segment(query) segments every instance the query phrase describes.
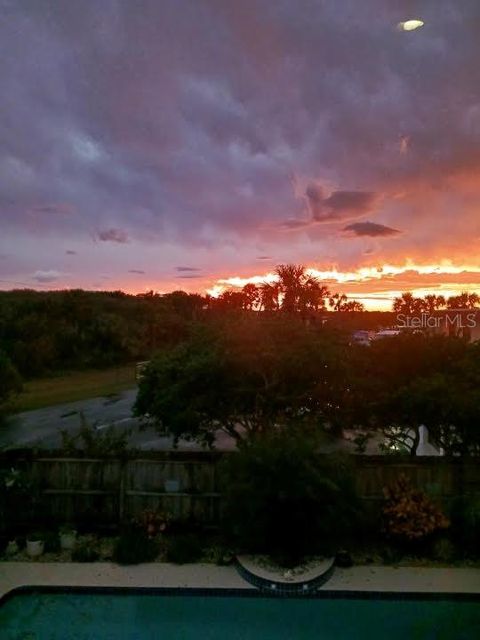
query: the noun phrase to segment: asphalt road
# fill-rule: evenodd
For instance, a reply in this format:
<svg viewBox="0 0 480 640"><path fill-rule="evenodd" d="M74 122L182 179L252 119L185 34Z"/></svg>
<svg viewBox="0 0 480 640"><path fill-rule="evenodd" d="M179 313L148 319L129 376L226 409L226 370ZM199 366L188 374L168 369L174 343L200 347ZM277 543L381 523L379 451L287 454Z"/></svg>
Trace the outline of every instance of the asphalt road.
<svg viewBox="0 0 480 640"><path fill-rule="evenodd" d="M89 424L101 431L111 425L117 431L131 430L129 441L130 446L139 450L155 450L164 451L173 449L173 439L159 434L152 425L131 416L137 392L136 388L119 393L112 397L99 397L22 413L11 417L7 426L0 430L0 448L34 448L54 449L61 446L60 430L67 430L71 435L77 433L80 427L80 413L82 413ZM215 449L222 451L235 449L235 442L223 432L217 432ZM353 445L347 437L346 440L324 445L323 450L328 453L336 450L353 451ZM199 451L203 449L198 443L181 440L176 448L180 450ZM379 454L378 445L381 440L378 436L369 441L366 453ZM421 452L421 455L438 455L438 451Z"/></svg>
<svg viewBox="0 0 480 640"><path fill-rule="evenodd" d="M78 432L80 425L80 413L83 414L88 423L100 431L112 425L118 431L133 430L129 442L131 446L141 450L172 450L173 442L172 438L159 435L152 426L132 416L132 410L137 390L131 389L109 398L99 397L21 413L11 417L6 427L0 430L0 448L20 447L54 449L61 445L60 431L65 430L72 434ZM220 450L230 450L235 447L231 438L219 431L216 442L216 448ZM178 447L181 450L202 450L198 444L181 440Z"/></svg>

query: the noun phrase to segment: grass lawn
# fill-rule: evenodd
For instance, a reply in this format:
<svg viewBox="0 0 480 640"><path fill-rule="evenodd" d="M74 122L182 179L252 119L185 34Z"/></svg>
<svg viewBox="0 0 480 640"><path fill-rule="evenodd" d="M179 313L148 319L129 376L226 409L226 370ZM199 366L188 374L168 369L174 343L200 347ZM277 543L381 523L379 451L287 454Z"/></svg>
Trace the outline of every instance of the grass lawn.
<svg viewBox="0 0 480 640"><path fill-rule="evenodd" d="M66 373L60 376L33 380L25 383L23 392L12 402L12 411L21 412L85 399L95 397L112 395L136 386L135 375L135 364L130 364L103 370L91 370Z"/></svg>

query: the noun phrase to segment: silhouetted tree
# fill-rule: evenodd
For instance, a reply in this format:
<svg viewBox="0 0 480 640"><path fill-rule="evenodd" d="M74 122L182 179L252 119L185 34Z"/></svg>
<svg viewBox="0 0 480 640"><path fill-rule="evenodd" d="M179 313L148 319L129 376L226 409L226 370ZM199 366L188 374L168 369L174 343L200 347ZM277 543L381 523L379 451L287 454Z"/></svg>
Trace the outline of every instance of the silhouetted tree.
<svg viewBox="0 0 480 640"><path fill-rule="evenodd" d="M407 315L421 313L424 306L423 299L414 297L411 292L403 292L401 296L394 299L393 304L393 311L398 313L402 313Z"/></svg>
<svg viewBox="0 0 480 640"><path fill-rule="evenodd" d="M480 307L480 296L476 293L462 292L460 295L456 296L449 297L447 301L447 309L474 309Z"/></svg>
<svg viewBox="0 0 480 640"><path fill-rule="evenodd" d="M444 307L445 307L446 303L445 297L441 295L429 294L423 298L423 310L431 314L435 311Z"/></svg>

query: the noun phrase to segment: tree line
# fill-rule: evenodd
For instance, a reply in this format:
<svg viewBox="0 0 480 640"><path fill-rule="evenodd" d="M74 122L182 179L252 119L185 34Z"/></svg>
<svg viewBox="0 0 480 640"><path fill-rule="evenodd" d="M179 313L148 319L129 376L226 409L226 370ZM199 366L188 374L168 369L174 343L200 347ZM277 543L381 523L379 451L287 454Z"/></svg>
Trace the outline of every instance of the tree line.
<svg viewBox="0 0 480 640"><path fill-rule="evenodd" d="M366 312L360 302L350 299L343 293L333 291L301 265L278 265L273 278L258 285L248 283L242 288L227 288L218 297L175 291L163 295L152 291L143 294L130 295L120 291L95 292L80 290L40 292L32 290L14 290L0 293L0 362L1 372L0 405L19 387L20 380L81 369L107 367L151 358L158 351L167 351L189 340L198 327L209 326L227 318L226 324L237 322L237 317L251 316L257 319L276 316L301 318L304 324L325 322L347 335L356 329L374 329L395 324L395 312L414 313L442 308L476 308L479 303L479 295L466 293L445 300L442 296L430 295L418 299L408 292L394 300L392 312Z"/></svg>
<svg viewBox="0 0 480 640"><path fill-rule="evenodd" d="M404 292L400 296L395 298L393 302L393 311L412 315L424 313L432 313L438 310L444 310L475 309L480 307L480 296L476 293L463 292L458 295L445 298L443 295L429 294L423 297L416 297L410 292Z"/></svg>
<svg viewBox="0 0 480 640"><path fill-rule="evenodd" d="M233 323L224 319L199 330L178 347L160 354L150 363L140 384L135 410L137 415L148 415L162 430L166 429L177 438L193 438L206 444L213 444L218 431L224 431L239 444L251 443L259 436L283 429L295 433L322 433L328 438L340 438L348 428L366 438L380 433L389 450L415 453L420 437L420 425L427 425L432 440L448 454L479 454L480 447L480 343L472 344L458 337L436 336L411 333L376 341L369 346L352 344L344 332L328 325L305 325L299 316L275 315L255 317L245 315Z"/></svg>

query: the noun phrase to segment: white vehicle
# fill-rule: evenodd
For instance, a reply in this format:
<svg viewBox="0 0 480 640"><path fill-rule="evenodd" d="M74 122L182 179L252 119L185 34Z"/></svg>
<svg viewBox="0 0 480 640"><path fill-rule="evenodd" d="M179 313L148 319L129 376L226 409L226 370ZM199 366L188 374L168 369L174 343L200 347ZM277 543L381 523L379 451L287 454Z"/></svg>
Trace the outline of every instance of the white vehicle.
<svg viewBox="0 0 480 640"><path fill-rule="evenodd" d="M382 330L375 333L372 339L375 340L398 336L401 332L399 330L391 329L384 329L386 330Z"/></svg>

